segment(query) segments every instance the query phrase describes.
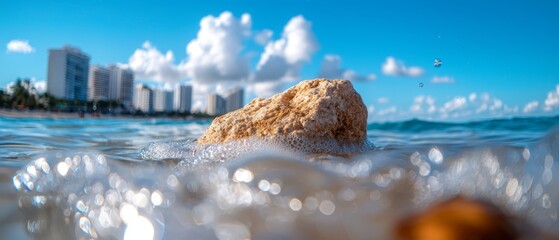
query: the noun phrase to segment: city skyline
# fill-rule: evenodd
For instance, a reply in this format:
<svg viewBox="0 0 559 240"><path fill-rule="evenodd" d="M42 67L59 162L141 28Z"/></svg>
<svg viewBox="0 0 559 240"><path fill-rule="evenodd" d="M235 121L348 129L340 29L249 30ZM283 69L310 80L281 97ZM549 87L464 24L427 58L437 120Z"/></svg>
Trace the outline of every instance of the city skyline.
<svg viewBox="0 0 559 240"><path fill-rule="evenodd" d="M237 86L245 87L247 101L257 96L267 96L286 89L301 80L322 77L351 79L369 109L370 121L386 121L410 118L448 120L556 114L559 106L559 64L555 58L559 53L559 31L554 27L559 21L559 3L540 1L530 3L501 1L487 3L479 1L452 4L442 1L423 3L400 1L392 3L347 2L342 5L331 2L291 1L284 3L269 3L251 2L245 5L226 2L216 4L193 2L156 5L148 1L139 4L115 3L112 8L101 8L100 4L87 3L76 5L64 2L28 4L24 2L0 3L3 21L0 25L5 30L0 41L6 44L6 52L0 58L0 63L8 69L0 74L0 85L5 86L18 77L34 77L39 81L45 79L45 55L48 48L70 43L91 54L93 64L119 63L133 70L139 81L154 86L179 82L193 85L193 109L205 109L208 93L215 92L222 94ZM43 8L58 12L61 4L72 11L52 19ZM98 10L98 14L82 19L85 9ZM410 16L414 23L399 18L398 14ZM435 59L442 59L441 67L432 66ZM116 11L123 12L121 16L114 15ZM335 18L325 13L337 13Z"/></svg>

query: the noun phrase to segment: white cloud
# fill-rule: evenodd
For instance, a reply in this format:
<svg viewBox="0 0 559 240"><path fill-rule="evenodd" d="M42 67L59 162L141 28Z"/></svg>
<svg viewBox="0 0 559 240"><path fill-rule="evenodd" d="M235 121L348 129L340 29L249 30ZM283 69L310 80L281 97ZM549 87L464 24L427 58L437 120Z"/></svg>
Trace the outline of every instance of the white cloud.
<svg viewBox="0 0 559 240"><path fill-rule="evenodd" d="M43 81L36 81L31 83L33 84L35 89L38 94L42 94L42 93L46 92L46 87L47 85L45 80L41 80Z"/></svg>
<svg viewBox="0 0 559 240"><path fill-rule="evenodd" d="M442 113L446 113L451 112L465 108L467 106L467 102L465 97L459 96L460 97L455 97L455 98L451 100L446 102L439 110Z"/></svg>
<svg viewBox="0 0 559 240"><path fill-rule="evenodd" d="M190 79L190 83L193 87L193 103L205 105L208 93L225 89L231 85L245 85L247 92L260 97L270 96L281 90L285 81L298 80L300 70L304 63L310 60L313 53L317 51L318 44L311 30L311 24L301 16L293 17L286 25L280 38L271 42L272 31L267 29L263 30L255 35L252 34L252 22L250 14L244 14L238 18L226 11L217 16L207 16L201 19L200 28L195 39L191 40L186 46L187 59L176 62L172 51L161 52L154 46L146 41L141 48L136 50L127 63L121 66L130 68L135 72L137 80L143 80L161 82L176 82L177 80ZM257 42L267 45L261 55L255 71L251 73L249 59L255 52L243 52L245 40L254 38Z"/></svg>
<svg viewBox="0 0 559 240"><path fill-rule="evenodd" d="M27 40L19 40L15 39L17 40L12 40L8 42L7 47L7 52L10 52L28 54L34 52L35 50L29 43Z"/></svg>
<svg viewBox="0 0 559 240"><path fill-rule="evenodd" d="M431 83L439 84L450 83L454 83L454 78L453 78L449 76L435 76L431 79Z"/></svg>
<svg viewBox="0 0 559 240"><path fill-rule="evenodd" d="M273 34L273 31L272 31L268 29L264 29L256 34L254 37L255 42L256 42L259 44L264 46L270 41Z"/></svg>
<svg viewBox="0 0 559 240"><path fill-rule="evenodd" d="M291 19L284 28L281 38L275 41L272 41L267 44L264 51L261 55L253 77L253 81L261 82L262 81L289 81L298 79L300 70L304 62L309 61L318 48L318 43L311 29L311 23L300 15Z"/></svg>
<svg viewBox="0 0 559 240"><path fill-rule="evenodd" d="M380 104L385 104L389 102L389 99L385 97L381 97L377 99L377 102Z"/></svg>
<svg viewBox="0 0 559 240"><path fill-rule="evenodd" d="M398 60L393 57L389 56L390 57L387 57L386 61L382 66L382 72L386 75L393 76L414 77L418 77L422 75L423 75L424 71L422 68L414 66L412 67L407 67L404 63L403 61Z"/></svg>
<svg viewBox="0 0 559 240"><path fill-rule="evenodd" d="M341 57L337 55L332 54L328 54L324 56L319 73L318 72L318 77L322 78L333 79L345 79L353 81L360 81L375 80L377 75L371 74L365 76L357 74L355 71L341 68Z"/></svg>
<svg viewBox="0 0 559 240"><path fill-rule="evenodd" d="M123 64L123 66L128 67L135 73L135 78L141 80L150 80L160 82L173 82L183 78L187 77L187 74L184 63L175 65L174 61L175 61L172 51L168 51L164 54L162 53L154 46L149 42L147 41L143 43L142 48L136 50L130 58L128 64Z"/></svg>
<svg viewBox="0 0 559 240"><path fill-rule="evenodd" d="M221 14L217 17L210 15L203 18L200 22L200 29L197 35L197 38L189 42L186 48L186 51L189 58L185 64L189 76L196 82L208 84L224 81L237 81L247 79L249 75L249 69L248 58L239 55L243 49L243 39L250 36L252 21L249 14L243 14L240 19L236 19L231 13L226 11Z"/></svg>
<svg viewBox="0 0 559 240"><path fill-rule="evenodd" d="M198 112L198 113L202 112L206 112L204 111L206 110L204 104L201 100L198 100L194 101L194 102L192 106L192 111L194 112Z"/></svg>
<svg viewBox="0 0 559 240"><path fill-rule="evenodd" d="M258 97L266 98L272 96L281 91L284 85L284 82L278 81L266 81L264 82L255 82L248 85L246 89L248 93L251 93Z"/></svg>
<svg viewBox="0 0 559 240"><path fill-rule="evenodd" d="M370 104L367 108L369 116L370 115L374 113L375 111L375 106L371 104L371 106Z"/></svg>
<svg viewBox="0 0 559 240"><path fill-rule="evenodd" d="M529 113L532 112L537 109L538 105L539 107L539 102L537 101L532 101L528 103L527 103L523 109L524 114L525 113Z"/></svg>
<svg viewBox="0 0 559 240"><path fill-rule="evenodd" d="M426 96L420 95L415 97L413 102L411 106L410 107L410 111L415 114L422 114L426 113L431 114L435 112L436 111L435 100L435 99L430 96Z"/></svg>
<svg viewBox="0 0 559 240"><path fill-rule="evenodd" d="M470 93L469 97L469 101L472 102L476 100L477 96L477 94L475 93Z"/></svg>
<svg viewBox="0 0 559 240"><path fill-rule="evenodd" d="M548 92L547 96L544 103L544 110L547 112L551 111L556 108L559 107L559 83L556 87L555 92L552 91Z"/></svg>
<svg viewBox="0 0 559 240"><path fill-rule="evenodd" d="M379 110L377 115L382 116L383 116L396 113L398 110L396 106L392 106L381 110Z"/></svg>

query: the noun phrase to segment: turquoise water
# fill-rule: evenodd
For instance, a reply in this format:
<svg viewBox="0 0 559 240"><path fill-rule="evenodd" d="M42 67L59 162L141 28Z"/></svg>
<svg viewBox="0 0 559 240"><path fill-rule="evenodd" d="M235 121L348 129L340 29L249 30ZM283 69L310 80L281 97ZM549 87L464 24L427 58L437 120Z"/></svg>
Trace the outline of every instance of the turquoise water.
<svg viewBox="0 0 559 240"><path fill-rule="evenodd" d="M201 147L191 140L202 134L211 122L164 119L49 119L0 117L0 231L3 239L173 239L188 236L192 239L371 239L388 239L394 221L435 201L459 194L489 200L511 215L516 216L541 231L559 234L557 220L559 197L558 165L553 163L559 158L559 117L521 118L460 123L440 123L415 120L391 123L372 123L367 126L368 138L375 148L345 156L307 155L271 142L253 140Z"/></svg>

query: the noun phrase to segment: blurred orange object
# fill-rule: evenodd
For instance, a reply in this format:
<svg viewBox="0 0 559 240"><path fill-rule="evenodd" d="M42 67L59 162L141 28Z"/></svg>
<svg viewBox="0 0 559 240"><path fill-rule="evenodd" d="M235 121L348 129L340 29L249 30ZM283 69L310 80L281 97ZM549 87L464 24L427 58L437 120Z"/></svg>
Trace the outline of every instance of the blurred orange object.
<svg viewBox="0 0 559 240"><path fill-rule="evenodd" d="M518 239L519 236L512 222L510 222L508 217L495 206L493 204L479 200L475 200L467 199L459 196L449 200L435 205L427 209L423 212L417 215L407 218L398 224L395 231L396 239L401 240L503 240Z"/></svg>

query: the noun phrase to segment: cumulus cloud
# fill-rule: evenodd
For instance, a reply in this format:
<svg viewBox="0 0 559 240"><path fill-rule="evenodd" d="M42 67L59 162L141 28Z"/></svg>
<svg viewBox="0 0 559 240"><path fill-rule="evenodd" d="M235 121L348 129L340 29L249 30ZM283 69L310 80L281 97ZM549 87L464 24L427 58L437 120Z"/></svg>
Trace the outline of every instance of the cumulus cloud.
<svg viewBox="0 0 559 240"><path fill-rule="evenodd" d="M439 109L440 117L443 118L451 118L483 116L501 116L512 113L518 113L518 107L510 107L503 103L503 101L487 93L478 94L474 92L468 95L468 97L458 96L444 103Z"/></svg>
<svg viewBox="0 0 559 240"><path fill-rule="evenodd" d="M532 101L528 103L527 103L523 109L524 114L525 113L529 113L535 111L539 105L539 102L537 101Z"/></svg>
<svg viewBox="0 0 559 240"><path fill-rule="evenodd" d="M377 115L382 116L383 116L396 113L398 110L399 109L395 106L391 106L389 107L378 111Z"/></svg>
<svg viewBox="0 0 559 240"><path fill-rule="evenodd" d="M442 113L445 114L450 112L454 112L458 110L464 109L467 106L467 102L465 97L459 96L460 97L455 97L455 98L449 101L445 102L445 104L438 110Z"/></svg>
<svg viewBox="0 0 559 240"><path fill-rule="evenodd" d="M367 108L369 116L370 115L372 115L375 111L375 106L371 104L371 106L370 104Z"/></svg>
<svg viewBox="0 0 559 240"><path fill-rule="evenodd" d="M224 81L237 81L247 79L249 75L249 67L248 58L239 55L243 49L243 39L250 36L252 23L250 15L246 13L242 15L240 19L235 18L232 13L225 11L217 17L210 15L203 18L200 22L200 29L197 35L197 38L189 42L186 48L186 51L189 58L185 65L189 76L196 82L209 84Z"/></svg>
<svg viewBox="0 0 559 240"><path fill-rule="evenodd" d="M271 40L273 33L274 32L268 29L265 29L255 34L254 39L258 44L265 46Z"/></svg>
<svg viewBox="0 0 559 240"><path fill-rule="evenodd" d="M408 67L405 65L403 61L395 59L394 57L390 56L389 56L383 64L382 67L382 72L386 75L390 76L413 77L418 77L423 75L424 71L422 68L416 66Z"/></svg>
<svg viewBox="0 0 559 240"><path fill-rule="evenodd" d="M284 82L278 81L267 81L263 82L255 82L248 85L246 91L254 94L258 97L266 98L274 95L282 90L284 86Z"/></svg>
<svg viewBox="0 0 559 240"><path fill-rule="evenodd" d="M7 47L7 52L20 53L26 54L33 53L35 50L29 43L27 40L19 40L15 39L17 40L12 40L8 42Z"/></svg>
<svg viewBox="0 0 559 240"><path fill-rule="evenodd" d="M273 95L282 89L285 82L298 80L301 67L304 63L309 61L318 48L318 43L311 29L311 23L302 16L293 17L286 25L279 39L272 41L272 30L265 29L253 35L251 15L247 14L236 17L226 11L217 16L208 15L200 20L200 28L195 39L187 43L185 49L188 58L176 62L172 51L161 52L149 42L145 42L141 48L136 50L127 64L120 64L134 71L137 79L164 83L187 79L193 87L193 102L198 105L205 104L208 93L219 90L216 86L221 86L220 89L230 85L245 85L247 93L262 97ZM255 70L251 73L249 59L254 52L244 52L246 40L253 40L266 46L261 54Z"/></svg>
<svg viewBox="0 0 559 240"><path fill-rule="evenodd" d="M184 62L177 65L175 63L174 55L172 51L168 51L164 54L149 42L147 41L143 43L142 48L136 50L130 58L128 64L123 64L124 67L129 67L135 74L136 79L145 80L150 80L160 82L173 82L186 77L187 75Z"/></svg>
<svg viewBox="0 0 559 240"><path fill-rule="evenodd" d="M410 107L410 111L415 114L422 114L426 113L431 114L435 112L436 111L435 100L435 99L430 96L426 96L420 95L415 97L413 102L411 106Z"/></svg>
<svg viewBox="0 0 559 240"><path fill-rule="evenodd" d="M556 87L555 91L552 91L548 92L547 96L544 102L544 111L549 112L558 107L559 107L559 83Z"/></svg>
<svg viewBox="0 0 559 240"><path fill-rule="evenodd" d="M454 83L454 78L453 78L449 76L435 76L431 79L431 83L437 84Z"/></svg>
<svg viewBox="0 0 559 240"><path fill-rule="evenodd" d="M261 55L256 67L256 70L253 77L253 81L259 82L264 81L288 81L298 79L300 70L303 64L311 59L311 56L318 50L318 43L311 29L311 23L300 15L291 19L284 28L281 38L277 40L268 42L264 51Z"/></svg>
<svg viewBox="0 0 559 240"><path fill-rule="evenodd" d="M328 54L324 56L319 73L318 72L318 77L322 78L335 79L346 79L352 81L360 81L375 80L376 78L375 74L364 75L360 75L356 73L356 72L352 70L344 69L341 66L341 57L337 55L332 54Z"/></svg>
<svg viewBox="0 0 559 240"><path fill-rule="evenodd" d="M377 99L377 102L380 104L385 104L389 102L389 99L385 97L381 97Z"/></svg>

